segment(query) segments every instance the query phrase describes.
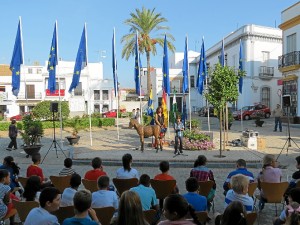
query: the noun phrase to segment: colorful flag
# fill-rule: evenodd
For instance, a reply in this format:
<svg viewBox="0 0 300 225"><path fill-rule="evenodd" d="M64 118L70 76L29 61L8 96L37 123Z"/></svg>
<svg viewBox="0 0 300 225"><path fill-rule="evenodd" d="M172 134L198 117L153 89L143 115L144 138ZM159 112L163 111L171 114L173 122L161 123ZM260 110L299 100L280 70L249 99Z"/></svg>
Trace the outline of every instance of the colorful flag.
<svg viewBox="0 0 300 225"><path fill-rule="evenodd" d="M203 90L203 84L205 80L207 75L206 60L205 50L204 43L204 39L203 37L202 42L200 57L199 66L198 70L198 74L197 85L199 94L201 94L202 96Z"/></svg>
<svg viewBox="0 0 300 225"><path fill-rule="evenodd" d="M75 89L79 83L81 71L85 67L87 66L87 48L86 29L86 25L85 25L83 30L79 46L76 59L73 76L72 81L72 82L69 89L69 93L71 93L73 89Z"/></svg>
<svg viewBox="0 0 300 225"><path fill-rule="evenodd" d="M147 115L151 117L152 118L151 120L150 125L154 125L154 115L153 111L154 112L153 97L153 93L152 88L151 88L149 96L148 105Z"/></svg>
<svg viewBox="0 0 300 225"><path fill-rule="evenodd" d="M222 45L221 50L220 63L223 68L225 65L225 60L224 45L224 39L222 39Z"/></svg>
<svg viewBox="0 0 300 225"><path fill-rule="evenodd" d="M165 92L167 94L170 96L170 86L169 73L168 56L168 50L166 36L165 34L164 44L164 48L163 63L163 85L162 85Z"/></svg>
<svg viewBox="0 0 300 225"><path fill-rule="evenodd" d="M52 41L50 51L47 69L49 73L48 88L50 91L50 93L54 93L56 89L56 66L58 63L57 57L58 55L57 36L57 21L55 24Z"/></svg>
<svg viewBox="0 0 300 225"><path fill-rule="evenodd" d="M113 75L114 87L115 97L116 97L119 90L118 89L118 84L117 67L116 53L115 44L115 29L113 29L112 47L112 61Z"/></svg>
<svg viewBox="0 0 300 225"><path fill-rule="evenodd" d="M21 64L23 64L23 45L21 27L21 19L19 19L18 27L16 36L14 48L12 57L10 65L10 69L12 72L12 91L13 95L18 96L18 95L20 88L20 74Z"/></svg>
<svg viewBox="0 0 300 225"><path fill-rule="evenodd" d="M163 88L162 101L162 106L164 117L164 123L167 127L168 123L168 115L167 102L167 98L165 90Z"/></svg>
<svg viewBox="0 0 300 225"><path fill-rule="evenodd" d="M140 57L139 53L138 38L138 30L136 33L135 51L135 74L134 78L135 80L136 94L138 95L142 94L140 92Z"/></svg>
<svg viewBox="0 0 300 225"><path fill-rule="evenodd" d="M186 98L184 94L183 101L182 115L182 119L181 117L182 121L183 125L184 123L184 128L185 126L185 125L187 118L187 111L186 102Z"/></svg>
<svg viewBox="0 0 300 225"><path fill-rule="evenodd" d="M239 58L239 70L242 71L243 71L243 60L242 62L243 58L243 49L242 42L240 39L240 43ZM242 95L243 81L243 79L242 75L239 79L239 91Z"/></svg>
<svg viewBox="0 0 300 225"><path fill-rule="evenodd" d="M189 74L188 67L189 69L188 64L188 38L186 37L185 41L185 45L184 56L182 72L183 74L183 84L182 89L183 93L186 93L187 92L189 87L188 78L189 75L188 72Z"/></svg>

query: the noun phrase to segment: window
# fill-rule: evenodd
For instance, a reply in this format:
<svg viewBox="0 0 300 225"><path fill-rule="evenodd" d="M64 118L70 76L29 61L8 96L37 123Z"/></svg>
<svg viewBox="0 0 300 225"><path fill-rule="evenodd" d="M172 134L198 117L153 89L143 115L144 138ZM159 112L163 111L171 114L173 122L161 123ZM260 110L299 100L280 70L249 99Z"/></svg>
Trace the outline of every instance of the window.
<svg viewBox="0 0 300 225"><path fill-rule="evenodd" d="M285 53L288 53L296 51L296 33L293 34L288 36L287 37L287 47L286 51L288 51Z"/></svg>
<svg viewBox="0 0 300 225"><path fill-rule="evenodd" d="M108 91L109 90L102 90L102 100L109 100Z"/></svg>
<svg viewBox="0 0 300 225"><path fill-rule="evenodd" d="M37 73L40 74L42 73L42 69L41 68L37 68Z"/></svg>
<svg viewBox="0 0 300 225"><path fill-rule="evenodd" d="M100 105L99 104L95 104L94 107L94 111L95 113L99 113L100 111Z"/></svg>
<svg viewBox="0 0 300 225"><path fill-rule="evenodd" d="M33 72L32 68L28 68L28 73L30 74L34 73Z"/></svg>
<svg viewBox="0 0 300 225"><path fill-rule="evenodd" d="M191 88L195 88L195 76L190 76L190 84Z"/></svg>
<svg viewBox="0 0 300 225"><path fill-rule="evenodd" d="M0 92L5 92L5 86L0 86Z"/></svg>
<svg viewBox="0 0 300 225"><path fill-rule="evenodd" d="M62 78L60 80L60 88L61 90L65 90L65 80L66 79ZM48 89L48 84L49 78L47 78L45 79L46 87L45 89ZM59 83L57 78L56 81L56 90L59 90Z"/></svg>
<svg viewBox="0 0 300 225"><path fill-rule="evenodd" d="M82 96L83 92L82 91L82 82L79 82L79 83L75 89L74 90L74 95L77 96Z"/></svg>
<svg viewBox="0 0 300 225"><path fill-rule="evenodd" d="M94 100L100 100L100 90L94 90ZM100 111L100 108L99 109Z"/></svg>
<svg viewBox="0 0 300 225"><path fill-rule="evenodd" d="M26 90L27 98L30 99L35 99L35 86L33 85L26 85Z"/></svg>
<svg viewBox="0 0 300 225"><path fill-rule="evenodd" d="M270 94L271 92L269 87L262 87L261 92L261 102L263 105L270 106Z"/></svg>
<svg viewBox="0 0 300 225"><path fill-rule="evenodd" d="M263 66L268 66L268 64L270 57L270 52L264 51L262 51L262 62Z"/></svg>

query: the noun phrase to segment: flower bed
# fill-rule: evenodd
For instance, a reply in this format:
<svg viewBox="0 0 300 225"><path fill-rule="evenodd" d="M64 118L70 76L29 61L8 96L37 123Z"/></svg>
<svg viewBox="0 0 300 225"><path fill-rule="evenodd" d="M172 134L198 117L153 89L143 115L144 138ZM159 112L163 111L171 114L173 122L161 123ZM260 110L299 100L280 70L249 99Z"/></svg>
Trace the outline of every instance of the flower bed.
<svg viewBox="0 0 300 225"><path fill-rule="evenodd" d="M189 130L185 130L187 131L184 131L183 145L184 150L210 150L214 148L214 145L212 141L211 142L209 136L196 130L192 130L191 133Z"/></svg>

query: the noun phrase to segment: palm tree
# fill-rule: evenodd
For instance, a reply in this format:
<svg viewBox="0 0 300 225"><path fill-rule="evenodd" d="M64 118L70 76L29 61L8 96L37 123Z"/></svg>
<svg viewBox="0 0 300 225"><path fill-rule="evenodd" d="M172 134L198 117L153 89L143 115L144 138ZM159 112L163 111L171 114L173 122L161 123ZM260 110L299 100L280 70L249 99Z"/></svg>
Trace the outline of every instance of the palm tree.
<svg viewBox="0 0 300 225"><path fill-rule="evenodd" d="M161 13L156 13L155 8L151 10L143 7L142 10L136 9L136 13L130 13L131 18L124 21L125 24L130 26L129 34L122 36L121 43L125 42L122 52L122 57L128 60L131 55L134 56L135 44L135 39L136 31L138 31L139 35L138 39L139 51L141 54L146 53L147 63L147 86L148 96L151 88L150 65L150 53L157 55L156 43L163 47L165 33L161 34L157 34L157 31L165 30L169 30L169 27L160 24L167 21L167 19L161 16ZM168 47L172 52L176 51L174 45L170 42L168 42ZM174 37L170 34L166 34L168 39L174 41ZM154 38L154 34L156 37Z"/></svg>

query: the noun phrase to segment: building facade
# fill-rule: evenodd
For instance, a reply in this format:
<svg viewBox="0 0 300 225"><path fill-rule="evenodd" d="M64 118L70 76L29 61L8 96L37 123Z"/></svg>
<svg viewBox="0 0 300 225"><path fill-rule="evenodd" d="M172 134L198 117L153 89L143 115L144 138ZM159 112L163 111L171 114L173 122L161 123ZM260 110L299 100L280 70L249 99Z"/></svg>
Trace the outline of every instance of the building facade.
<svg viewBox="0 0 300 225"><path fill-rule="evenodd" d="M285 109L286 111L288 108L288 112L290 116L294 117L294 122L300 123L300 106L299 99L300 93L299 89L300 73L300 38L299 40L300 32L300 1L281 12L281 23L279 26L283 33L283 53L279 56L278 61L278 69L282 72L283 90L283 95L290 97L290 107Z"/></svg>

